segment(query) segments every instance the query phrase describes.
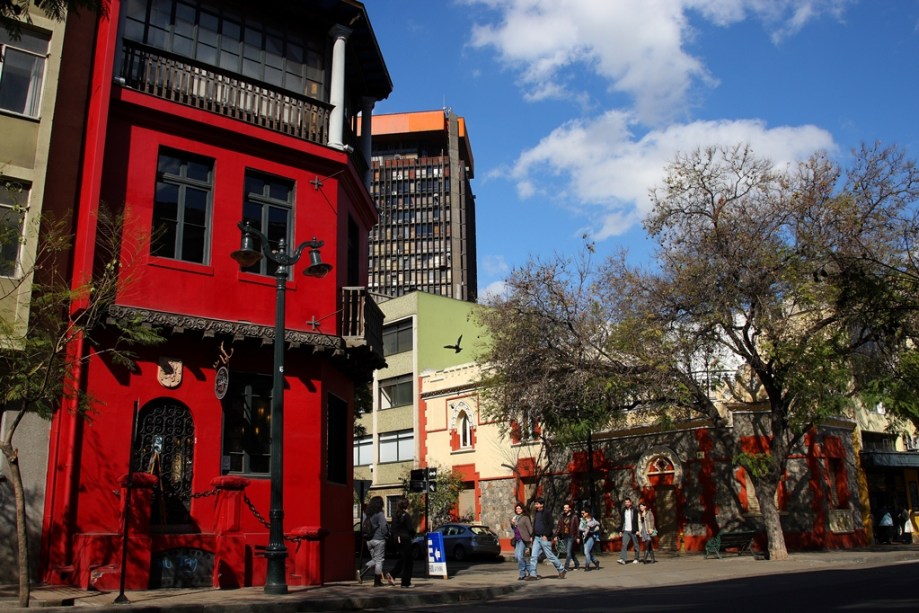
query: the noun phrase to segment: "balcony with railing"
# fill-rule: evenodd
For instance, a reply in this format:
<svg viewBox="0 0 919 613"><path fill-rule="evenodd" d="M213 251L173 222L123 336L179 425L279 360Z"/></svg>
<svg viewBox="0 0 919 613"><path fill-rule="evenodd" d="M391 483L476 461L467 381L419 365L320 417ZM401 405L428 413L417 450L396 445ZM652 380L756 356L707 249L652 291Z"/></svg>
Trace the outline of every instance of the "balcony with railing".
<svg viewBox="0 0 919 613"><path fill-rule="evenodd" d="M345 341L347 347L374 364L373 368L379 368L385 365L383 354L382 332L384 319L383 312L375 302L365 287L342 287L342 302L340 326L341 334Z"/></svg>
<svg viewBox="0 0 919 613"><path fill-rule="evenodd" d="M175 54L133 41L124 40L121 77L126 87L164 99L215 113L321 145L327 145L329 133L330 104L289 91Z"/></svg>

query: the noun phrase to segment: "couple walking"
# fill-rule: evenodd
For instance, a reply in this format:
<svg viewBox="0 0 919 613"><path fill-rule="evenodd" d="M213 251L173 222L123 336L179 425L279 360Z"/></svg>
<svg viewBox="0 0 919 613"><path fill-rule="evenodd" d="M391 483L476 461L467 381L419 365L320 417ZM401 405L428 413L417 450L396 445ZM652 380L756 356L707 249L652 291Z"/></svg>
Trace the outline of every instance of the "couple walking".
<svg viewBox="0 0 919 613"><path fill-rule="evenodd" d="M515 558L518 562L519 574L519 580L533 581L539 579L536 568L541 553L554 565L560 579L565 579L566 571L552 549L552 545L554 538L554 527L550 513L544 509L544 499L538 497L534 502L535 511L532 521L525 512L523 504L518 502L515 507L515 514L511 521L512 528L514 532ZM526 556L528 546L531 550L528 561Z"/></svg>
<svg viewBox="0 0 919 613"><path fill-rule="evenodd" d="M633 545L635 557L632 563L656 563L653 548L653 539L657 534L654 515L646 503L640 501L638 509L633 508L631 498L625 497L621 518L621 531L622 539L621 558L616 561L620 564L627 564L627 551L630 541ZM645 549L643 559L639 561L640 551L640 541L645 544Z"/></svg>

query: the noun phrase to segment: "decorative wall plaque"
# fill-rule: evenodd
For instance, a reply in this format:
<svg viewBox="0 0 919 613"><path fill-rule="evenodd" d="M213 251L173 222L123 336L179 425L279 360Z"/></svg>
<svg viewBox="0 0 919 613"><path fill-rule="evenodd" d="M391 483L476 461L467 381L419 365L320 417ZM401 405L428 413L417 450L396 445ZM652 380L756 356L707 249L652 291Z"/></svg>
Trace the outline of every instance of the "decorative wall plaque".
<svg viewBox="0 0 919 613"><path fill-rule="evenodd" d="M229 384L229 370L224 366L222 366L216 370L214 394L218 400L222 400L226 395Z"/></svg>
<svg viewBox="0 0 919 613"><path fill-rule="evenodd" d="M160 357L158 361L158 381L163 387L172 389L177 387L182 383L183 369L183 364L181 360L173 358L164 357Z"/></svg>

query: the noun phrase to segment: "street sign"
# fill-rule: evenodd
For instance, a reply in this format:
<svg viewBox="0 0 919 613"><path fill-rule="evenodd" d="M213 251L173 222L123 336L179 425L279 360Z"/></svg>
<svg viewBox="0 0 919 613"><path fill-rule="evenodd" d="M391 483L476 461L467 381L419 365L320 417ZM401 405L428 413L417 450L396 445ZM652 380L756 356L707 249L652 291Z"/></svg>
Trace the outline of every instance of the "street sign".
<svg viewBox="0 0 919 613"><path fill-rule="evenodd" d="M427 549L428 571L429 576L439 575L446 579L447 577L447 571L445 551L442 532L429 532L426 536Z"/></svg>
<svg viewBox="0 0 919 613"><path fill-rule="evenodd" d="M410 481L423 481L426 477L426 473L425 469L412 469L410 472Z"/></svg>
<svg viewBox="0 0 919 613"><path fill-rule="evenodd" d="M409 483L409 491L414 492L425 492L425 484L424 480L418 480L412 479Z"/></svg>
<svg viewBox="0 0 919 613"><path fill-rule="evenodd" d="M436 467L430 467L426 469L427 471L427 479L430 480L436 480L438 472Z"/></svg>
<svg viewBox="0 0 919 613"><path fill-rule="evenodd" d="M427 492L431 493L435 493L437 490L435 481L428 481L427 484Z"/></svg>

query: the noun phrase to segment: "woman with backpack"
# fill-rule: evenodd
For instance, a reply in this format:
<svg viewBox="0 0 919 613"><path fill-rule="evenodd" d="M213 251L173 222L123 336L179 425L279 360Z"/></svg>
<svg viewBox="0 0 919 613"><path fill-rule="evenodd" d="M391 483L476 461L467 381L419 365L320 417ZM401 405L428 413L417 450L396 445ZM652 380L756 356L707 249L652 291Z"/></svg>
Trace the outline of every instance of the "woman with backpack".
<svg viewBox="0 0 919 613"><path fill-rule="evenodd" d="M371 558L366 564L363 571L359 571L357 575L358 581L361 582L363 573L373 566L375 575L374 586L383 586L383 567L385 552L385 544L390 529L383 511L384 502L382 496L373 496L368 504L366 512L366 517L362 525L362 529L367 539L367 545Z"/></svg>

